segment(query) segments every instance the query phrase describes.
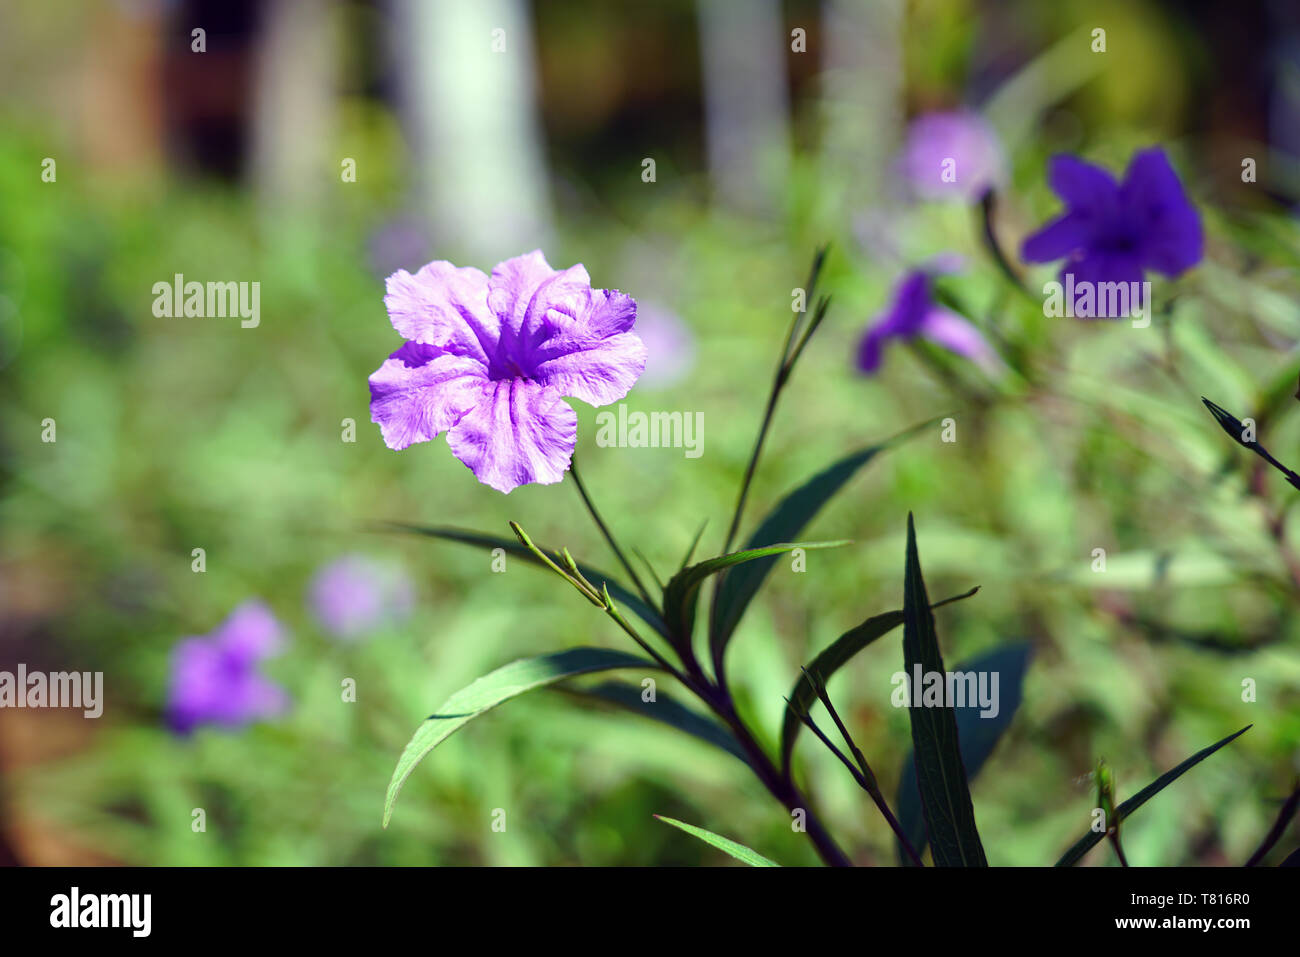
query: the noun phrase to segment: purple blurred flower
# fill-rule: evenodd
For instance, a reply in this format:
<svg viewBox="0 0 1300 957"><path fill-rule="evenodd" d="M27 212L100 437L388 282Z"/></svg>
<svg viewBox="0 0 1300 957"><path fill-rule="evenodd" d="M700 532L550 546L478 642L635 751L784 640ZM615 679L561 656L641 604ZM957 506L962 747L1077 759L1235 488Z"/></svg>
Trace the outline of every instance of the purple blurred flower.
<svg viewBox="0 0 1300 957"><path fill-rule="evenodd" d="M986 189L997 186L1003 181L1005 165L1001 146L993 130L979 114L965 110L924 114L915 119L909 128L901 159L903 175L916 193L926 199L954 199L969 202L977 200ZM951 168L951 181L945 181L945 172Z"/></svg>
<svg viewBox="0 0 1300 957"><path fill-rule="evenodd" d="M695 361L695 342L689 327L673 312L656 304L643 302L638 308L637 331L647 349L648 357L644 372L640 380L642 387L665 388L678 382L689 372Z"/></svg>
<svg viewBox="0 0 1300 957"><path fill-rule="evenodd" d="M576 413L563 399L570 396L600 407L624 397L645 368L647 348L631 330L636 320L636 301L619 291L593 289L581 263L563 271L552 270L539 250L498 264L489 277L474 267L458 268L446 261L430 262L414 276L401 269L388 278L385 302L394 328L408 340L370 378L372 421L379 424L386 444L397 451L447 431L450 450L484 483L505 493L526 483L551 484L561 480L570 463L576 439Z"/></svg>
<svg viewBox="0 0 1300 957"><path fill-rule="evenodd" d="M1066 205L1066 212L1024 241L1021 256L1026 262L1043 263L1066 259L1061 275L1063 284L1067 274L1073 274L1074 284L1112 282L1141 283L1148 269L1173 278L1199 262L1204 251L1200 216L1188 199L1163 150L1152 148L1134 153L1121 184L1105 170L1068 155L1054 156L1049 167L1049 183Z"/></svg>
<svg viewBox="0 0 1300 957"><path fill-rule="evenodd" d="M896 288L893 302L888 311L876 319L867 329L860 343L857 359L858 370L870 375L879 369L885 344L891 338L909 340L921 337L990 369L997 367L1000 363L996 354L973 324L963 317L937 305L931 295L932 276L927 271L915 270L906 275Z"/></svg>
<svg viewBox="0 0 1300 957"><path fill-rule="evenodd" d="M355 640L387 622L399 620L409 614L413 603L413 590L409 579L397 569L358 555L348 555L331 562L319 570L309 586L309 603L315 617L327 632L340 639Z"/></svg>
<svg viewBox="0 0 1300 957"><path fill-rule="evenodd" d="M209 723L231 728L282 713L289 703L285 692L256 671L258 664L278 651L282 640L281 626L262 602L250 601L239 605L227 619L208 636L185 638L174 648L167 715L169 724L177 733L187 734L200 724Z"/></svg>

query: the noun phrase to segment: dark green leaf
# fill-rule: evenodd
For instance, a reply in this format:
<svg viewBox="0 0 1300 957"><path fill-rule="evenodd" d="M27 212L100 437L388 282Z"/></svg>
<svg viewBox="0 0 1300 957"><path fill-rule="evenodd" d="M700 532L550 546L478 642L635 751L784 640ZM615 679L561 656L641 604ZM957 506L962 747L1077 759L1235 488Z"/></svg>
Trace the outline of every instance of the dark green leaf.
<svg viewBox="0 0 1300 957"><path fill-rule="evenodd" d="M1227 435L1244 448L1257 454L1282 474L1293 487L1300 488L1300 476L1277 460L1256 440L1246 441L1247 430L1245 425L1228 411L1202 396L1202 401Z"/></svg>
<svg viewBox="0 0 1300 957"><path fill-rule="evenodd" d="M671 818L655 814L657 819L688 833L717 848L734 858L755 867L780 867L776 863L745 846L709 831Z"/></svg>
<svg viewBox="0 0 1300 957"><path fill-rule="evenodd" d="M617 651L596 648L580 647L556 653L512 662L482 677L454 694L421 725L403 751L389 784L386 797L383 822L386 828L401 787L421 760L447 738L481 714L510 699L532 690L582 674L620 668L637 668L648 671L659 671L659 666L650 660Z"/></svg>
<svg viewBox="0 0 1300 957"><path fill-rule="evenodd" d="M685 706L661 692L656 691L656 700L649 702L643 700L641 689L619 681L607 681L589 688L564 688L565 693L580 699L593 699L609 703L645 717L667 724L736 757L748 765L749 759L729 731L718 723Z"/></svg>
<svg viewBox="0 0 1300 957"><path fill-rule="evenodd" d="M786 495L765 518L744 546L749 549L796 538L831 496L840 490L858 470L879 454L931 424L924 423L885 441L855 452L814 476ZM766 559L728 572L720 581L713 604L710 622L710 647L715 664L720 661L727 645L747 608L773 566L775 559Z"/></svg>
<svg viewBox="0 0 1300 957"><path fill-rule="evenodd" d="M664 613L669 632L684 644L689 644L694 624L699 588L708 577L730 567L770 559L769 557L801 548L806 550L835 547L851 544L850 539L821 542L788 542L747 549L715 557L683 569L668 582L664 595Z"/></svg>
<svg viewBox="0 0 1300 957"><path fill-rule="evenodd" d="M538 567L544 567L538 559L517 540L507 539L452 527L429 527L397 522L386 522L383 527L430 537L467 544L490 550L501 548L510 554L521 558ZM578 567L584 577L598 586L603 583L607 586L611 595L619 604L629 608L648 625L665 638L669 637L662 616L639 597L617 581L598 569L579 563ZM551 553L547 548L541 550Z"/></svg>
<svg viewBox="0 0 1300 957"><path fill-rule="evenodd" d="M1131 798L1121 803L1115 810L1116 823L1121 822L1152 797L1158 793L1188 770L1250 729L1253 725L1248 726L1224 738L1212 745L1198 752L1174 768L1162 775ZM1071 866L1079 861L1085 853L1101 840L1106 834L1090 831L1071 847L1056 864L1056 866Z"/></svg>
<svg viewBox="0 0 1300 957"><path fill-rule="evenodd" d="M918 787L935 866L988 866L979 836L960 749L954 707L924 707L920 688L911 688L909 710ZM904 591L904 669L910 677L918 665L924 674L945 672L919 560L912 517L909 512Z"/></svg>
<svg viewBox="0 0 1300 957"><path fill-rule="evenodd" d="M975 778L992 753L1002 734L1010 724L1021 701L1023 680L1032 652L1031 646L1025 642L999 647L957 667L955 671L999 676L996 700L998 707L997 714L982 718L979 704L971 703L955 709L961 759L969 782ZM915 771L914 755L909 752L903 764L895 807L900 826L918 853L923 853L927 841L926 828ZM900 864L908 864L910 860L899 843L898 850Z"/></svg>
<svg viewBox="0 0 1300 957"><path fill-rule="evenodd" d="M799 710L809 710L817 698L817 693L808 675L814 676L825 686L831 676L868 645L903 623L903 610L894 610L868 619L842 635L814 658L797 680L789 696L782 727L782 767L788 769L796 740L804 725L799 716ZM938 608L949 603L973 596L978 591L977 587L965 593L934 604L931 608Z"/></svg>
<svg viewBox="0 0 1300 957"><path fill-rule="evenodd" d="M1300 786L1297 786L1284 803L1272 827L1259 846L1243 866L1250 867L1257 866L1281 838L1290 824L1300 806Z"/></svg>

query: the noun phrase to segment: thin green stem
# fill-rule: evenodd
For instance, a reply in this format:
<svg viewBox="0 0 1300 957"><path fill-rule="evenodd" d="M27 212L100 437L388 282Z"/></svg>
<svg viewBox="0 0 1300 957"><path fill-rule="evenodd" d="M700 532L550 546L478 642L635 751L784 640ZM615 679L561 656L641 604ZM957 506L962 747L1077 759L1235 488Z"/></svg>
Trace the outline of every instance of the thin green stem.
<svg viewBox="0 0 1300 957"><path fill-rule="evenodd" d="M575 454L571 462L570 470L579 493L587 509L601 533L624 568L643 600L653 609L661 611L660 606L655 602L619 546L600 514L580 477Z"/></svg>

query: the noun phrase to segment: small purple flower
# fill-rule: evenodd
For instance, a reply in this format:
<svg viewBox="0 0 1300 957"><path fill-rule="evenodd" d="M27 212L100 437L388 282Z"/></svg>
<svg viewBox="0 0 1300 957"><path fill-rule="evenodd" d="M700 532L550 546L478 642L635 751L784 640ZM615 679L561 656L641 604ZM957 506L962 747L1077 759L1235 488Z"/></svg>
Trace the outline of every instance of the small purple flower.
<svg viewBox="0 0 1300 957"><path fill-rule="evenodd" d="M409 615L413 601L413 590L409 579L397 569L358 555L348 555L333 561L319 570L309 586L309 603L314 615L324 629L334 637L348 641L355 640L385 623L399 620Z"/></svg>
<svg viewBox="0 0 1300 957"><path fill-rule="evenodd" d="M897 287L891 307L868 327L860 343L857 359L858 369L869 376L880 368L884 345L891 338L908 340L921 337L992 370L1001 365L997 355L972 323L963 317L937 305L931 295L931 274L922 270L914 270L906 275Z"/></svg>
<svg viewBox="0 0 1300 957"><path fill-rule="evenodd" d="M1066 259L1060 279L1072 274L1075 287L1082 283L1138 283L1133 289L1140 290L1146 269L1173 278L1198 263L1203 256L1203 237L1200 216L1189 201L1163 150L1157 147L1135 152L1120 184L1107 171L1066 154L1052 158L1049 168L1049 183L1066 205L1066 212L1024 241L1021 259L1034 264Z"/></svg>
<svg viewBox="0 0 1300 957"><path fill-rule="evenodd" d="M909 127L901 158L903 175L914 191L925 200L953 199L969 202L978 200L984 191L1000 184L1005 177L1005 163L1001 146L991 126L978 114L968 110L922 114Z"/></svg>
<svg viewBox="0 0 1300 957"><path fill-rule="evenodd" d="M265 605L256 600L239 605L227 619L208 636L185 638L174 648L167 715L169 724L177 733L187 734L200 724L209 723L231 728L280 714L287 708L288 700L284 691L256 671L258 664L278 651L282 640L280 625Z"/></svg>
<svg viewBox="0 0 1300 957"><path fill-rule="evenodd" d="M636 317L636 301L619 291L594 289L582 264L560 271L552 270L539 250L498 264L489 277L473 267L458 268L446 261L431 262L414 275L401 269L388 278L385 301L393 327L407 340L370 378L371 414L389 448L400 450L446 431L449 448L484 483L505 493L525 483L551 484L560 481L569 466L576 440L576 413L563 399L570 396L600 407L624 397L645 368L647 349L632 330Z"/></svg>

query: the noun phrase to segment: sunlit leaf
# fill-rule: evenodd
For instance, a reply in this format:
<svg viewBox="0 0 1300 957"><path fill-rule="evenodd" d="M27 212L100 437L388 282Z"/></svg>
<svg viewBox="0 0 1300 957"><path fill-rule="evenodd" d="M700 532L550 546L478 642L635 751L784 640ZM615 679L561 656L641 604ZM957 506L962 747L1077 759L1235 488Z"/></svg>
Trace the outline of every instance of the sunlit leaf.
<svg viewBox="0 0 1300 957"><path fill-rule="evenodd" d="M482 677L454 694L421 725L403 751L389 784L386 796L383 823L387 826L399 791L420 761L436 747L475 718L504 702L527 692L582 674L621 668L636 668L645 671L659 671L658 665L650 660L613 650L584 647L512 662Z"/></svg>
<svg viewBox="0 0 1300 957"><path fill-rule="evenodd" d="M670 818L655 814L657 819L696 837L736 859L755 867L779 867L776 863L741 844L701 828Z"/></svg>

